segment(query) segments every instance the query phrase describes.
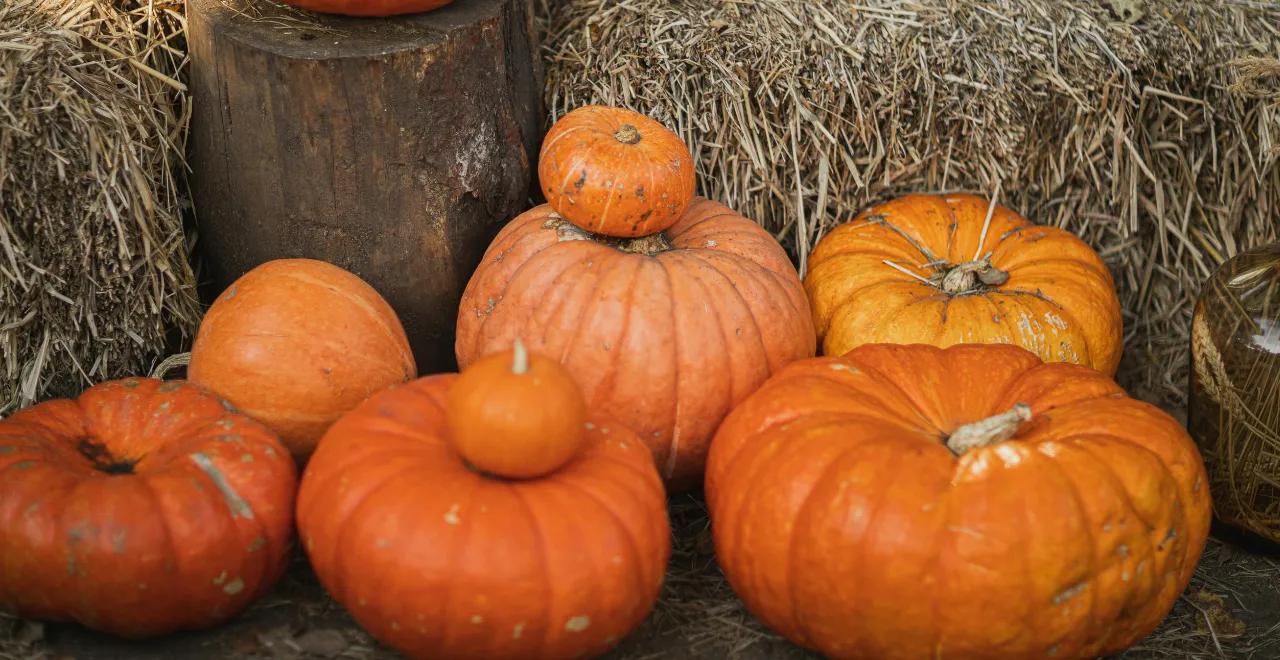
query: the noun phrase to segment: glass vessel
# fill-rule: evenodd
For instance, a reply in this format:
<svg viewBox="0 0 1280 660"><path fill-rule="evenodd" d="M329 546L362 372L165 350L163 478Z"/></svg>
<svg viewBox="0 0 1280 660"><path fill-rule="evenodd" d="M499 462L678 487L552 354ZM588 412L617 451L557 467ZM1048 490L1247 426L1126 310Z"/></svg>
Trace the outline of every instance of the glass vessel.
<svg viewBox="0 0 1280 660"><path fill-rule="evenodd" d="M1188 424L1207 465L1215 513L1220 521L1280 544L1280 242L1246 251L1225 262L1203 288L1194 312L1191 336L1192 371L1189 397Z"/></svg>

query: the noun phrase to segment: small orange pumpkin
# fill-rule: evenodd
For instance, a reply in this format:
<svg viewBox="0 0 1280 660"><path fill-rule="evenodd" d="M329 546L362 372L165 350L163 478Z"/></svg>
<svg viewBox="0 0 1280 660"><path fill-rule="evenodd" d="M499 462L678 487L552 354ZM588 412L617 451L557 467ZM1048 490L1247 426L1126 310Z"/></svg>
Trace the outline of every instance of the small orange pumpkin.
<svg viewBox="0 0 1280 660"><path fill-rule="evenodd" d="M260 424L234 411L206 389L184 382L135 378L94 385L75 400L47 401L0 421L0 610L35 619L75 621L87 627L128 638L143 638L214 626L233 617L272 587L289 563L297 467L275 436Z"/></svg>
<svg viewBox="0 0 1280 660"><path fill-rule="evenodd" d="M841 357L798 361L771 379L727 418L713 442L707 473L707 492L717 556L733 588L759 619L797 644L836 658L1090 658L1115 654L1150 633L1164 618L1190 579L1207 538L1211 514L1205 470L1195 446L1179 423L1155 407L1130 398L1103 373L1075 365L1043 362L1025 349L1006 345L962 345L944 349L921 345L864 345Z"/></svg>
<svg viewBox="0 0 1280 660"><path fill-rule="evenodd" d="M1045 360L1077 363L1114 375L1119 363L1123 344L1121 311L1112 278L1101 258L1081 240L1060 228L1034 225L1014 212L972 194L910 195L867 209L852 221L838 226L820 240L810 257L805 281L819 338L825 355L841 355L859 345L870 343L925 343L943 347L963 343L1003 343L1023 346Z"/></svg>
<svg viewBox="0 0 1280 660"><path fill-rule="evenodd" d="M586 405L579 386L559 363L540 355L530 355L518 339L512 351L493 354L473 364L458 378L449 391L447 417L453 445L462 457L475 467L490 474L511 478L527 478L545 475L561 467L579 452L585 439Z"/></svg>
<svg viewBox="0 0 1280 660"><path fill-rule="evenodd" d="M675 223L693 199L695 179L692 155L680 137L649 117L627 109L599 106L584 106L564 115L545 136L539 160L538 173L543 193L551 207L575 225L593 233L617 237L639 237L663 231Z"/></svg>
<svg viewBox="0 0 1280 660"><path fill-rule="evenodd" d="M381 296L360 278L336 266L321 261L306 259L283 259L265 263L242 276L218 297L203 319L192 350L188 376L194 382L206 386L276 432L295 457L305 460L329 425L375 391L416 377L416 365L399 319Z"/></svg>
<svg viewBox="0 0 1280 660"><path fill-rule="evenodd" d="M314 570L327 590L375 637L412 658L505 658L525 660L595 656L606 652L643 621L658 596L670 550L665 494L647 448L632 432L616 422L593 416L584 426L584 448L558 470L540 478L509 480L472 469L456 450L446 409L458 375L435 375L378 393L331 427L307 467L298 498L298 527ZM522 395L505 406L523 416L536 416L546 401Z"/></svg>

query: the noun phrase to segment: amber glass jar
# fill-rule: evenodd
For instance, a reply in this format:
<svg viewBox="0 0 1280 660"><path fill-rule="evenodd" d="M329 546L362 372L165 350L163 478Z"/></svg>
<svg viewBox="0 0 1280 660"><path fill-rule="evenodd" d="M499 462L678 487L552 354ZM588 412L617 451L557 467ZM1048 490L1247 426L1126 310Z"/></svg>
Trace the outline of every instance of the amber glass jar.
<svg viewBox="0 0 1280 660"><path fill-rule="evenodd" d="M1246 251L1225 262L1203 288L1194 312L1191 337L1192 370L1188 413L1190 430L1200 447L1208 469L1216 516L1222 521L1280 544L1280 242Z"/></svg>

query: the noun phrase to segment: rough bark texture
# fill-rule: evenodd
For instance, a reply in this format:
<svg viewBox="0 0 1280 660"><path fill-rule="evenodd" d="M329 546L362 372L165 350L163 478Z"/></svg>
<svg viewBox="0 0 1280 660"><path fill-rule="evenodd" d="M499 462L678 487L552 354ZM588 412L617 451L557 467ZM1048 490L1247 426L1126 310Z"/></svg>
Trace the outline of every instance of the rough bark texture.
<svg viewBox="0 0 1280 660"><path fill-rule="evenodd" d="M358 274L384 295L401 317L423 374L453 366L453 332L460 293L493 233L527 204L530 175L541 137L541 77L530 0L467 0L427 14L371 20L309 14L257 0L191 0L189 7L192 92L195 98L191 137L192 186L206 279L213 295L249 269L273 258L306 257L327 260Z"/></svg>

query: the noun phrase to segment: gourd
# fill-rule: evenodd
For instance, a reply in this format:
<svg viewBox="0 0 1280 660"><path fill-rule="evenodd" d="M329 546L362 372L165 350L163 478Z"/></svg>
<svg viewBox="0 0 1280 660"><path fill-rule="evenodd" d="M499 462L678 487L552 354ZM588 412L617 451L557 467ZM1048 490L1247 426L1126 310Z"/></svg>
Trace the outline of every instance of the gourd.
<svg viewBox="0 0 1280 660"><path fill-rule="evenodd" d="M924 345L867 344L844 355L796 362L768 381L728 416L712 443L706 486L717 557L733 589L760 620L795 643L831 657L892 658L945 657L1099 657L1119 652L1149 634L1167 614L1191 577L1208 535L1211 503L1205 472L1195 445L1179 423L1154 406L1129 398L1111 379L1095 370L1064 363L1045 363L1025 349L1007 345L960 345L944 349Z"/></svg>
<svg viewBox="0 0 1280 660"><path fill-rule="evenodd" d="M265 427L236 412L206 389L185 382L132 378L93 386L74 400L52 400L18 412L0 422L0 609L27 618L77 622L87 627L128 638L144 638L217 625L232 618L273 586L288 564L297 468L282 444Z"/></svg>
<svg viewBox="0 0 1280 660"><path fill-rule="evenodd" d="M590 409L612 417L635 431L652 451L661 473L675 490L699 483L709 440L725 414L770 375L788 363L815 353L815 336L803 289L787 255L768 232L724 206L698 198L668 231L635 239L613 239L585 232L545 205L528 211L507 224L491 244L463 294L458 317L456 349L459 364L464 368L489 354L510 349L516 338L523 338L529 349L558 359L578 381Z"/></svg>
<svg viewBox="0 0 1280 660"><path fill-rule="evenodd" d="M1082 364L1111 375L1117 371L1123 345L1121 312L1112 277L1099 256L1081 240L1060 228L1034 225L1012 211L973 194L908 195L870 208L823 236L809 257L805 286L811 302L816 329L825 355L838 356L864 343L924 343L943 347L964 343L1006 343L1024 347L1045 360Z"/></svg>
<svg viewBox="0 0 1280 660"><path fill-rule="evenodd" d="M247 414L272 428L298 460L305 460L328 426L371 394L390 385L406 382L416 376L415 362L399 319L381 296L360 278L334 265L311 259L280 259L260 265L239 278L216 299L202 321L192 349L188 374L191 380L218 393Z"/></svg>

